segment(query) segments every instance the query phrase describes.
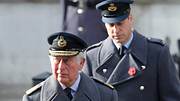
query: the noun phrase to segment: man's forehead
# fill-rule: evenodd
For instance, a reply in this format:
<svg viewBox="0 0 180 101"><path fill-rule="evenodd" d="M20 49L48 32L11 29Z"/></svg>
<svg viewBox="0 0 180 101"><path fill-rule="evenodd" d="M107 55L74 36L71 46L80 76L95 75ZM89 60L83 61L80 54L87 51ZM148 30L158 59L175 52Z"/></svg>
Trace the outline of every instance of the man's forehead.
<svg viewBox="0 0 180 101"><path fill-rule="evenodd" d="M76 57L74 56L50 56L51 58L56 59L70 59Z"/></svg>
<svg viewBox="0 0 180 101"><path fill-rule="evenodd" d="M104 24L111 25L117 25L121 24L126 23L127 19L128 18L124 19L125 20L121 21L114 23L106 23Z"/></svg>

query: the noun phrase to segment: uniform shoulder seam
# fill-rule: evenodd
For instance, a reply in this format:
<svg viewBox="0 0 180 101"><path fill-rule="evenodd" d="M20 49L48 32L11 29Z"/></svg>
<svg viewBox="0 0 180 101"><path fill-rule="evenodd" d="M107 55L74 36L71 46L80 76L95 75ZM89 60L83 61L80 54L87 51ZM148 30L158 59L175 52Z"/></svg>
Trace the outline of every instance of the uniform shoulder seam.
<svg viewBox="0 0 180 101"><path fill-rule="evenodd" d="M100 46L102 43L102 41L100 41L100 42L92 45L87 48L86 51L87 51Z"/></svg>
<svg viewBox="0 0 180 101"><path fill-rule="evenodd" d="M154 38L149 37L148 40L150 42L158 44L162 46L166 45L165 44L165 42L164 41L160 39Z"/></svg>
<svg viewBox="0 0 180 101"><path fill-rule="evenodd" d="M98 79L91 77L94 81L106 86L107 87L111 89L115 89L114 88L112 85L105 83L102 81Z"/></svg>
<svg viewBox="0 0 180 101"><path fill-rule="evenodd" d="M44 81L38 84L26 91L26 94L29 95L36 91L40 88L41 88L44 83Z"/></svg>

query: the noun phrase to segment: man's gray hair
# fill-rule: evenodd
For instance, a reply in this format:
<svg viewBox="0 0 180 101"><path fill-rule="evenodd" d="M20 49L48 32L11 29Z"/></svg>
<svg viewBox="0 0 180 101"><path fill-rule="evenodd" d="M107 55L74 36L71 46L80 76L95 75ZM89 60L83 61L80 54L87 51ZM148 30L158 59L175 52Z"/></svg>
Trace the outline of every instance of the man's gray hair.
<svg viewBox="0 0 180 101"><path fill-rule="evenodd" d="M81 59L84 59L84 53L82 52L78 52L80 53L76 56L77 62L79 62L80 64Z"/></svg>

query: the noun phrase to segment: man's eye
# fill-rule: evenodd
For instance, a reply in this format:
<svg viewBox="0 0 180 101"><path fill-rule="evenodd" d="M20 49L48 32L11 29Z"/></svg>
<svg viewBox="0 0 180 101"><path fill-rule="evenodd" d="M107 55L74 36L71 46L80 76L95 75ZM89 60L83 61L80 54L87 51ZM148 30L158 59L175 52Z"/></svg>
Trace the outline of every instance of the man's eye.
<svg viewBox="0 0 180 101"><path fill-rule="evenodd" d="M64 58L63 60L64 62L68 62L69 59L68 58Z"/></svg>
<svg viewBox="0 0 180 101"><path fill-rule="evenodd" d="M117 23L118 26L122 25L122 23Z"/></svg>
<svg viewBox="0 0 180 101"><path fill-rule="evenodd" d="M108 24L112 27L115 25L113 24Z"/></svg>

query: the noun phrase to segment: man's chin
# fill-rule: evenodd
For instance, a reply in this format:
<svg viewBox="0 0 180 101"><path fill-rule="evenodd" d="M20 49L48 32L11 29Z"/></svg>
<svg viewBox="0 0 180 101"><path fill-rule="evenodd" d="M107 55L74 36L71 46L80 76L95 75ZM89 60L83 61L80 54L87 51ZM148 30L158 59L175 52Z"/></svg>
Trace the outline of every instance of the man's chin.
<svg viewBox="0 0 180 101"><path fill-rule="evenodd" d="M57 79L58 81L64 84L65 83L69 81L65 78L61 77L60 77L58 75Z"/></svg>
<svg viewBox="0 0 180 101"><path fill-rule="evenodd" d="M120 45L122 44L122 41L120 40L115 40L116 43Z"/></svg>

